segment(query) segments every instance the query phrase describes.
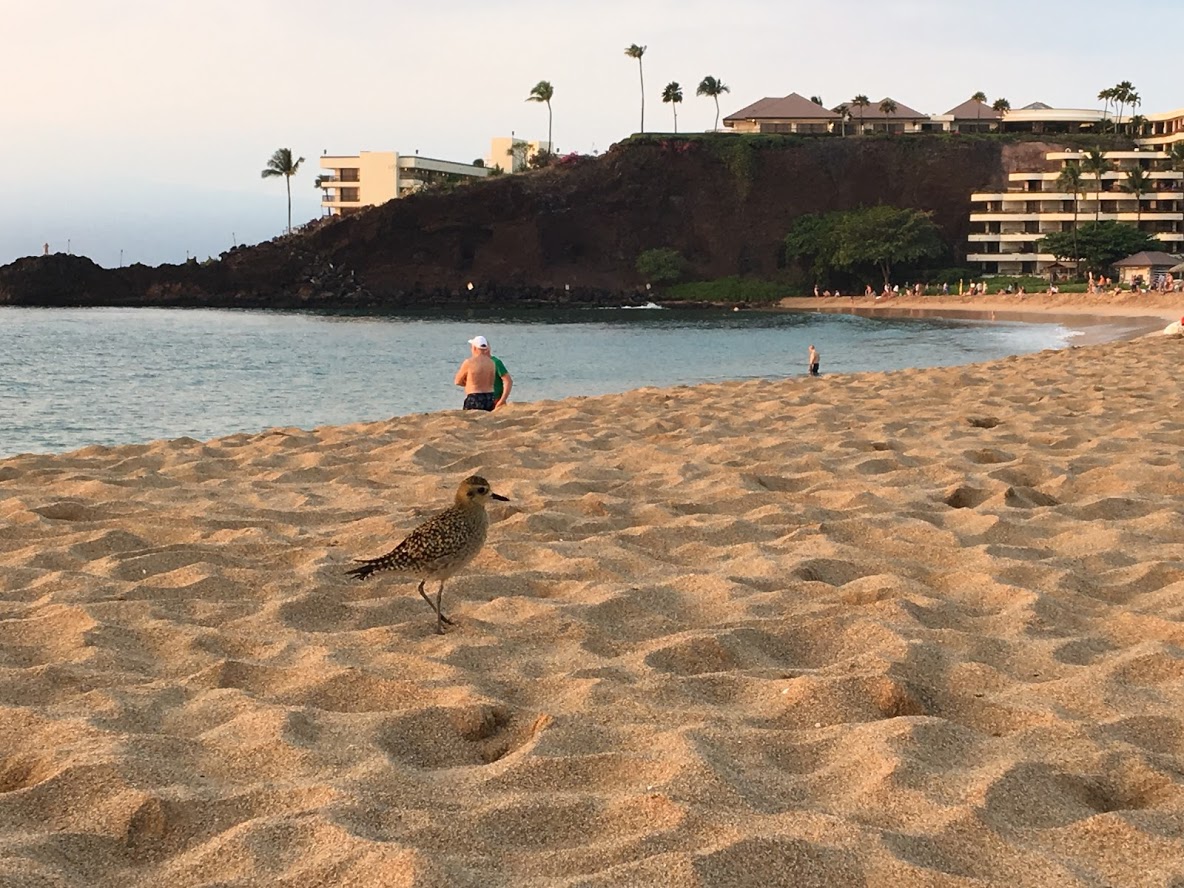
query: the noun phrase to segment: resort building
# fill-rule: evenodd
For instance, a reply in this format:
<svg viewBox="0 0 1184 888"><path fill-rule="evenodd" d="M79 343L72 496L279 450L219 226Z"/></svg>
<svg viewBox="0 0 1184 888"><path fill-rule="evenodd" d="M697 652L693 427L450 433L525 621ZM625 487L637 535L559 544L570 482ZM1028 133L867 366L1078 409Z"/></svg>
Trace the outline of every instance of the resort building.
<svg viewBox="0 0 1184 888"><path fill-rule="evenodd" d="M1173 111L1146 115L1138 139L1139 145L1162 146L1170 146L1179 142L1184 142L1184 107Z"/></svg>
<svg viewBox="0 0 1184 888"><path fill-rule="evenodd" d="M925 132L932 123L931 116L915 110L886 96L878 102L872 102L863 107L844 105L854 125L851 132L901 134ZM884 111L884 106L890 110Z"/></svg>
<svg viewBox="0 0 1184 888"><path fill-rule="evenodd" d="M377 152L363 151L356 155L325 155L319 158L322 172L316 181L322 190L321 207L330 215L344 215L413 193L434 182L453 181L485 177L492 171L485 167L412 155L401 155L395 152Z"/></svg>
<svg viewBox="0 0 1184 888"><path fill-rule="evenodd" d="M494 137L491 141L490 155L483 161L488 168L500 167L504 172L515 173L527 169L531 159L541 152L551 153L553 150L549 142L544 141L519 139L512 134L511 137Z"/></svg>
<svg viewBox="0 0 1184 888"><path fill-rule="evenodd" d="M821 134L839 131L842 115L796 93L781 98L766 97L724 118L724 127L739 133L806 133Z"/></svg>
<svg viewBox="0 0 1184 888"><path fill-rule="evenodd" d="M1118 272L1122 283L1131 284L1148 285L1171 275L1181 264L1180 257L1160 251L1143 251L1127 257L1114 263L1114 267Z"/></svg>
<svg viewBox="0 0 1184 888"><path fill-rule="evenodd" d="M1184 251L1184 172L1172 169L1166 151L1137 150L1104 152L1113 169L1101 175L1100 181L1088 172L1083 174L1082 192L1076 195L1066 192L1058 181L1065 164L1071 161L1080 164L1084 155L1076 151L1049 152L1041 169L1009 173L1007 191L972 193L967 262L980 265L985 273L1012 274L1041 274L1057 260L1052 254L1037 252L1036 243L1048 233L1074 230L1076 201L1076 223L1111 220L1131 224L1161 240L1167 253ZM1128 172L1137 167L1146 172L1151 184L1146 192L1138 195L1123 188L1129 187Z"/></svg>
<svg viewBox="0 0 1184 888"><path fill-rule="evenodd" d="M943 131L962 132L989 132L997 130L1003 114L984 102L971 98L949 110L943 115L934 115L932 120L941 122Z"/></svg>
<svg viewBox="0 0 1184 888"><path fill-rule="evenodd" d="M1129 132L1141 147L1159 147L1184 141L1184 109L1160 113L1136 114L1134 108L1124 108L1121 116L1110 109L1056 108L1038 101L1016 109L997 111L991 106L972 98L941 114L924 114L888 98L859 107L847 102L829 109L795 92L781 98L763 98L725 117L723 122L726 129L736 133L768 133L834 135L854 135L861 131L866 133L983 132L1044 134L1048 135L1094 133L1117 128ZM504 145L494 149L492 160L502 165L497 159L507 153ZM886 104L894 109L887 114L879 109Z"/></svg>
<svg viewBox="0 0 1184 888"><path fill-rule="evenodd" d="M909 133L925 131L933 125L931 117L889 98L860 107L852 106L848 103L829 109L796 93L780 98L766 97L724 118L724 127L738 133L826 134L889 133Z"/></svg>

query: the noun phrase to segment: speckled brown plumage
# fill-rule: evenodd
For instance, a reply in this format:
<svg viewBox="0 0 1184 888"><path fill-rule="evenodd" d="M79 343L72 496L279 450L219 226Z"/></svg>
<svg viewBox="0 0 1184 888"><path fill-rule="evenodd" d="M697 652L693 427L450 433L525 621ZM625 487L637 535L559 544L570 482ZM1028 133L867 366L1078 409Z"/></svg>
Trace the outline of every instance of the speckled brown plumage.
<svg viewBox="0 0 1184 888"><path fill-rule="evenodd" d="M385 555L361 562L360 566L349 571L349 575L361 581L377 571L389 571L420 579L418 592L435 610L437 617L437 632L444 633L443 624L453 624L441 611L441 601L444 582L471 561L484 545L488 527L488 518L485 507L488 500L508 501L507 497L492 492L489 484L484 478L474 475L463 480L457 489L454 505L415 528L399 545ZM434 604L423 589L428 580L439 581Z"/></svg>

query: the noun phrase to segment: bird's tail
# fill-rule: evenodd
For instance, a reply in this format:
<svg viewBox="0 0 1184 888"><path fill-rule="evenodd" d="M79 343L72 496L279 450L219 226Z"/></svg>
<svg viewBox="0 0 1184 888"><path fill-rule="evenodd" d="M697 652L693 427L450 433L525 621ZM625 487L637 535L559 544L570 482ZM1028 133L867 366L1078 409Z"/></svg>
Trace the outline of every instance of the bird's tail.
<svg viewBox="0 0 1184 888"><path fill-rule="evenodd" d="M347 571L347 575L360 581L364 580L372 574L376 572L395 569L397 561L395 553L393 552L377 558L359 561L359 566Z"/></svg>

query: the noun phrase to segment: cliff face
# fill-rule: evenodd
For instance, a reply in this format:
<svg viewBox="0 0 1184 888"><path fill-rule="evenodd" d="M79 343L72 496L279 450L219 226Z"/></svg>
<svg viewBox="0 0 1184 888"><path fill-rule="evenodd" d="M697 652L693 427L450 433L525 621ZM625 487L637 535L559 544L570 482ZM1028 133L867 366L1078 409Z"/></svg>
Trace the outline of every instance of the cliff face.
<svg viewBox="0 0 1184 888"><path fill-rule="evenodd" d="M524 175L497 177L444 193L423 193L352 216L316 225L306 232L230 252L211 264L103 269L78 256L31 257L0 269L0 303L35 305L191 305L363 307L433 302L617 298L641 285L633 268L639 252L650 248L671 247L686 256L696 278L708 279L737 274L769 275L780 266L782 238L798 215L882 203L928 209L957 254L965 250L971 191L1005 186L1007 172L1055 147L1038 143L1007 144L981 139L915 137L783 140L734 136L697 140L659 139L621 144L603 156Z"/></svg>

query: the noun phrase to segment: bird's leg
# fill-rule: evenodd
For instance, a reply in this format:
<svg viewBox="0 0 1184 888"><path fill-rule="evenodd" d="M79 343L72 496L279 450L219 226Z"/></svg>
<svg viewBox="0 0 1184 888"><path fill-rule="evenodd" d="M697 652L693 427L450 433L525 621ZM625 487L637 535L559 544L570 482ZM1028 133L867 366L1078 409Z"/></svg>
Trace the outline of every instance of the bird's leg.
<svg viewBox="0 0 1184 888"><path fill-rule="evenodd" d="M418 591L421 596L434 610L438 610L436 606L432 601L425 591L425 586L426 580L422 580L418 586Z"/></svg>
<svg viewBox="0 0 1184 888"><path fill-rule="evenodd" d="M445 581L441 581L436 596L436 609L439 620L438 625L438 632L443 633L443 628L441 624L455 625L454 622L445 616L442 611L441 606L442 593Z"/></svg>
<svg viewBox="0 0 1184 888"><path fill-rule="evenodd" d="M438 615L437 631L443 635L443 624L454 625L453 621L443 615L440 609L440 605L443 587L443 582L441 582L437 593L435 602L429 597L424 588L427 580L422 580L418 587L418 591L421 596Z"/></svg>

